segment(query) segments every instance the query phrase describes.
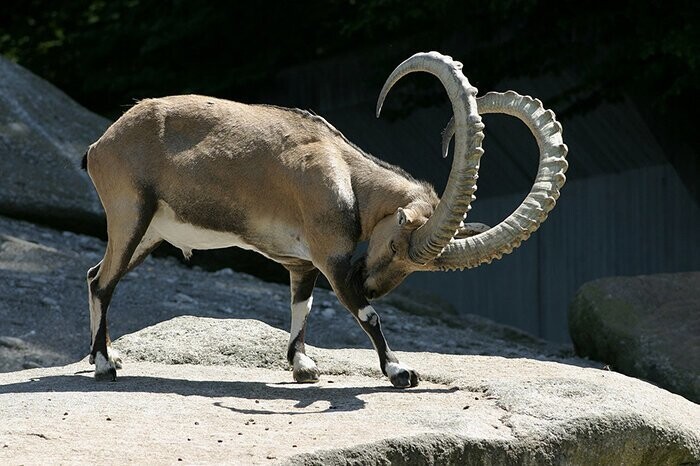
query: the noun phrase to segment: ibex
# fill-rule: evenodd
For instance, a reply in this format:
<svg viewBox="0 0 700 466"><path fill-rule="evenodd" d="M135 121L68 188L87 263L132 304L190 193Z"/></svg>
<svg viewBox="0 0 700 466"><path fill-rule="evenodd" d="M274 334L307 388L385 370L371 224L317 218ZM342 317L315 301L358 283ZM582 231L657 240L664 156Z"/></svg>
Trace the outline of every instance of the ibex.
<svg viewBox="0 0 700 466"><path fill-rule="evenodd" d="M142 100L124 114L89 149L83 162L94 184L106 214L108 239L105 257L87 272L92 342L90 357L97 378L115 379L122 362L110 345L106 319L108 306L118 281L164 240L181 249L187 257L193 249L210 249L236 246L254 250L283 265L291 275L291 329L287 355L297 382L317 382L320 376L314 361L305 354L305 327L312 303L312 292L319 272L324 273L338 298L370 338L378 354L381 369L395 387L416 387L420 375L399 361L382 334L379 316L368 301L388 293L413 271L459 270L490 262L515 249L537 229L554 206L565 179L567 149L562 140L562 129L551 110L544 110L540 101L511 92L489 93L479 98L461 70L462 64L437 52L416 54L399 65L388 78L378 98L377 117L390 88L404 75L421 70L439 77L452 103L453 117L443 137L443 153L455 135L454 161L444 193L439 199L432 186L362 151L322 118L304 111L267 105L248 105L209 97L190 95ZM479 114L504 113L519 117L532 131L540 148L539 169L531 192L514 212L494 228L463 222L474 198L484 127ZM369 241L363 258L351 261L358 243Z"/></svg>

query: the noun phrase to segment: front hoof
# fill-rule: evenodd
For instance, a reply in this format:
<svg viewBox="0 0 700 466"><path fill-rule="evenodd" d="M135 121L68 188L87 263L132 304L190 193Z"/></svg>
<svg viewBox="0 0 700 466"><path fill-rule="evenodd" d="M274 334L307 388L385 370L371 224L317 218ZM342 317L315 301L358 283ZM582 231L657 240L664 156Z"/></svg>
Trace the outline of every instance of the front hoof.
<svg viewBox="0 0 700 466"><path fill-rule="evenodd" d="M393 386L397 388L405 388L414 387L419 384L420 377L417 372L398 363L389 363L387 366L387 373Z"/></svg>
<svg viewBox="0 0 700 466"><path fill-rule="evenodd" d="M314 383L319 381L320 373L314 361L303 353L299 352L295 354L293 362L293 377L296 382L301 383Z"/></svg>

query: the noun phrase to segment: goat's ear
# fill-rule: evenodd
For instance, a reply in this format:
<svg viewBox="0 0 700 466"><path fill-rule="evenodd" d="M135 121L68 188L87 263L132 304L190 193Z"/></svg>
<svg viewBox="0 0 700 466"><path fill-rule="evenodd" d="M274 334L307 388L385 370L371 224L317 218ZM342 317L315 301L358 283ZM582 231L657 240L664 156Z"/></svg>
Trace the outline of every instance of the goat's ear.
<svg viewBox="0 0 700 466"><path fill-rule="evenodd" d="M397 221L399 226L402 226L406 224L408 220L405 210L403 208L399 207L397 210L396 217L397 215Z"/></svg>

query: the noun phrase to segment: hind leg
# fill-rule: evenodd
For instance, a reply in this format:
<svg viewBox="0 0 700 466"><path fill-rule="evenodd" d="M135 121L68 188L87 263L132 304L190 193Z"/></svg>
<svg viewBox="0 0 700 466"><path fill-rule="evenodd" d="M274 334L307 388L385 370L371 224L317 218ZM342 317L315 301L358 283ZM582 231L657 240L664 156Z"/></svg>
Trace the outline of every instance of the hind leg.
<svg viewBox="0 0 700 466"><path fill-rule="evenodd" d="M87 275L91 328L91 344L90 361L95 364L95 378L100 379L116 380L116 369L121 368L121 361L115 351L110 348L110 341L107 326L107 311L116 285L126 272L137 265L161 240L148 231L148 227L155 209L144 202L131 204L122 201L118 205L118 209L107 209L108 241L104 259L98 264L89 270Z"/></svg>
<svg viewBox="0 0 700 466"><path fill-rule="evenodd" d="M291 308L291 325L287 356L289 362L293 367L293 376L295 381L302 383L318 382L319 378L319 372L314 361L305 354L305 345L304 341L307 317L312 305L312 292L320 270L309 264L310 266L290 268Z"/></svg>

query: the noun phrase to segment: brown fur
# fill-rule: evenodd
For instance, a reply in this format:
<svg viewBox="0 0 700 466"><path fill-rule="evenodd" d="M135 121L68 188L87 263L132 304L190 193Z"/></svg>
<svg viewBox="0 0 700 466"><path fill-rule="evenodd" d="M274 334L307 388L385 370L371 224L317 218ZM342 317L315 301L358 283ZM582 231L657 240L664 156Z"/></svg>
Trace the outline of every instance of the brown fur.
<svg viewBox="0 0 700 466"><path fill-rule="evenodd" d="M398 208L420 201L423 217L428 217L438 200L433 188L376 162L353 145L323 119L301 112L269 106L247 105L208 97L189 95L141 101L108 129L88 153L88 169L111 222L121 223L121 217L129 215L127 205L134 205L144 197L167 202L182 221L212 230L236 233L265 253L283 263L297 261L286 253L283 244L267 243L266 232L255 228L259 219L274 218L276 223L304 233L312 252L312 262L323 270L328 257L354 249L356 242L369 239L380 220L395 213ZM124 230L124 224L110 229Z"/></svg>

